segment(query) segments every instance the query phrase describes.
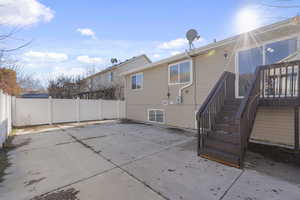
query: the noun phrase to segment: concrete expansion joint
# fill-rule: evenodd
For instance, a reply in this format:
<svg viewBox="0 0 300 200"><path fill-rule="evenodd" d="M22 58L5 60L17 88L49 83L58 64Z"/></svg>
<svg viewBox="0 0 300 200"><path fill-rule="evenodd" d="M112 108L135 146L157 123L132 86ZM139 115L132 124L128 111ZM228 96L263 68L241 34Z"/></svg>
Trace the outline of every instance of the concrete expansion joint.
<svg viewBox="0 0 300 200"><path fill-rule="evenodd" d="M110 159L105 156L98 151L95 151L92 147L88 145L78 138L69 133L67 130L62 128L63 127L57 126L64 131L77 142L85 147L98 155L114 166L112 169L107 170L102 173L97 174L91 177L86 178L86 179L75 182L62 187L54 190L52 191L51 192L70 186L76 183L87 180L94 177L110 171L117 168L118 169L130 176L132 178L139 182L161 197L166 200L171 200L160 192L151 187L150 185L143 181L126 170L120 165L117 164ZM50 193L50 192L47 192L47 194ZM166 148L167 149L171 147ZM134 162L133 160L132 162ZM43 195L45 195L44 193Z"/></svg>
<svg viewBox="0 0 300 200"><path fill-rule="evenodd" d="M223 194L219 199L219 200L223 200L223 199L230 190L242 175L245 171L243 168L242 171L240 173L234 180L231 184L226 190Z"/></svg>

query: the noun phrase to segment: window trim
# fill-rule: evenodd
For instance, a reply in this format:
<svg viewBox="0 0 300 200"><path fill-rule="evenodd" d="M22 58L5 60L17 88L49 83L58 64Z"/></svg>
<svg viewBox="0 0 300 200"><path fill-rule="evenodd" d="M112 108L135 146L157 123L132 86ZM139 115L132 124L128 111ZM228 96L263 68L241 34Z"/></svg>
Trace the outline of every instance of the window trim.
<svg viewBox="0 0 300 200"><path fill-rule="evenodd" d="M144 90L143 89L144 81L144 77L143 72L139 72L139 73L132 74L130 77L130 89L134 91ZM137 76L138 75L142 75L142 83L141 88L137 88L133 89L132 86L132 78L133 76Z"/></svg>
<svg viewBox="0 0 300 200"><path fill-rule="evenodd" d="M165 110L163 109L156 109L150 108L148 109L147 110L147 118L148 122L161 124L165 124ZM150 111L162 111L163 113L163 122L151 121L150 120L150 115L149 117Z"/></svg>
<svg viewBox="0 0 300 200"><path fill-rule="evenodd" d="M239 61L239 52L249 50L253 48L255 48L262 47L262 51L265 52L265 49L266 45L281 41L296 38L297 40L297 47L296 51L299 51L300 49L300 35L299 33L295 33L287 36L281 37L271 40L269 40L248 46L239 48L236 50L235 51L235 72L236 76L235 83L235 94L236 98L244 98L244 96L240 96L239 93L239 65L238 67ZM263 54L263 65L264 65L266 61L266 57L264 52Z"/></svg>
<svg viewBox="0 0 300 200"><path fill-rule="evenodd" d="M193 63L191 59L186 59L188 60L184 60L173 63L170 63L168 66L168 85L178 85L187 84L191 83L193 72L193 67L192 65ZM171 66L178 65L178 66L182 63L186 63L184 62L189 62L190 66L190 80L187 82L182 82L184 83L179 82L175 83L171 83L170 78L171 78L170 75L170 70ZM178 71L179 71L178 75L178 79L180 82L180 68L179 66Z"/></svg>

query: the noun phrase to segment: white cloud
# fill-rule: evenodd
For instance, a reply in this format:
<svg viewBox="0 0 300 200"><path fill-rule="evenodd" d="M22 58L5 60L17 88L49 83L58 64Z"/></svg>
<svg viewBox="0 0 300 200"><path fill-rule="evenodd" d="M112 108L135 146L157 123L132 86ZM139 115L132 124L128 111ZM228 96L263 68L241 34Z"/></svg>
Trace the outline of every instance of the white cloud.
<svg viewBox="0 0 300 200"><path fill-rule="evenodd" d="M188 48L188 43L187 39L183 38L176 38L178 39L167 41L169 42L164 42L158 45L158 48L167 50L170 49L181 49L185 47ZM205 41L203 38L201 38L193 42L194 46L196 46Z"/></svg>
<svg viewBox="0 0 300 200"><path fill-rule="evenodd" d="M53 77L57 77L61 75L72 76L85 75L83 74L87 71L84 68L80 67L73 67L69 68L65 67L55 67L53 72L51 74L50 72L52 78Z"/></svg>
<svg viewBox="0 0 300 200"><path fill-rule="evenodd" d="M76 60L82 63L91 64L102 64L104 63L104 59L99 57L95 57L83 56L79 56L75 59L78 59Z"/></svg>
<svg viewBox="0 0 300 200"><path fill-rule="evenodd" d="M182 53L180 51L173 51L170 53L172 56Z"/></svg>
<svg viewBox="0 0 300 200"><path fill-rule="evenodd" d="M92 29L86 28L78 28L77 30L81 35L85 36L89 36L93 38L94 40L96 38L96 34L95 33Z"/></svg>
<svg viewBox="0 0 300 200"><path fill-rule="evenodd" d="M44 62L60 62L68 60L68 55L64 54L64 53L46 52L33 51L29 51L25 53L24 52L24 57L25 61Z"/></svg>
<svg viewBox="0 0 300 200"><path fill-rule="evenodd" d="M153 58L160 58L162 56L159 54L155 54L154 53Z"/></svg>
<svg viewBox="0 0 300 200"><path fill-rule="evenodd" d="M54 11L42 4L37 0L1 0L0 3L0 24L14 26L22 26L31 25L37 23L41 21L45 22L49 22L54 16Z"/></svg>
<svg viewBox="0 0 300 200"><path fill-rule="evenodd" d="M166 42L164 42L158 45L158 48L163 49L172 49L181 48L187 46L188 42L185 38L177 38L177 39Z"/></svg>

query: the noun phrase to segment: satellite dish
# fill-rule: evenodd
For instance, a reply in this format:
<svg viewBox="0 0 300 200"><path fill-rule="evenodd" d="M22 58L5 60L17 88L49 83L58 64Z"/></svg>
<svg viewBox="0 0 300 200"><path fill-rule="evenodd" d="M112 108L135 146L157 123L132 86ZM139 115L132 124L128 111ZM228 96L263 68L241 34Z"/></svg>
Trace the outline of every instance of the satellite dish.
<svg viewBox="0 0 300 200"><path fill-rule="evenodd" d="M194 29L190 29L188 32L187 30L186 37L189 42L189 46L191 50L193 46L193 43L194 41L199 39L200 37L201 36L197 34L199 33Z"/></svg>
<svg viewBox="0 0 300 200"><path fill-rule="evenodd" d="M111 58L111 62L112 64L117 63L118 63L118 60L115 58Z"/></svg>

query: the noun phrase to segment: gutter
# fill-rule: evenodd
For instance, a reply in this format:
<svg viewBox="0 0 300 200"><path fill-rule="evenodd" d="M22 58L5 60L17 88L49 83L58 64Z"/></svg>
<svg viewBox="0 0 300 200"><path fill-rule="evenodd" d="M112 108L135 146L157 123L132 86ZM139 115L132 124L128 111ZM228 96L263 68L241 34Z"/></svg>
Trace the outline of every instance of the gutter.
<svg viewBox="0 0 300 200"><path fill-rule="evenodd" d="M179 97L181 100L181 104L182 102L182 91L187 88L191 86L192 85L193 85L194 69L194 65L192 57L189 55L188 51L186 51L185 54L190 60L191 58L191 68L192 72L191 75L191 79L190 83L184 86L179 89Z"/></svg>

